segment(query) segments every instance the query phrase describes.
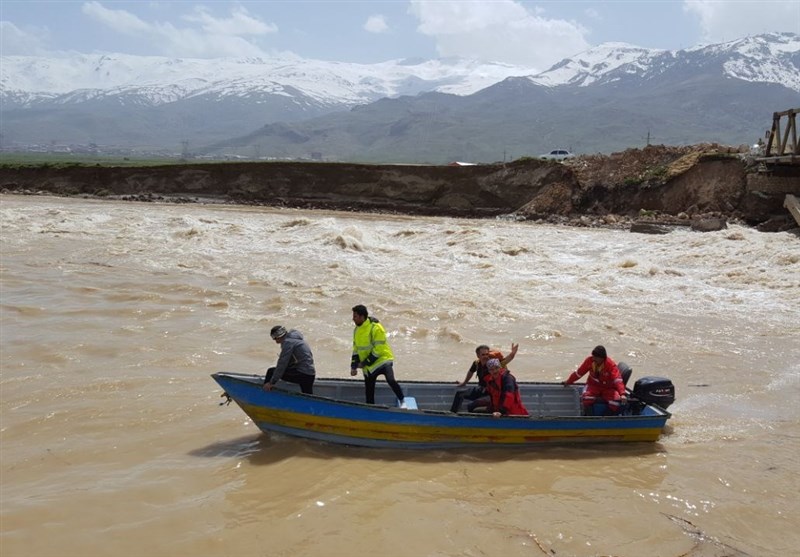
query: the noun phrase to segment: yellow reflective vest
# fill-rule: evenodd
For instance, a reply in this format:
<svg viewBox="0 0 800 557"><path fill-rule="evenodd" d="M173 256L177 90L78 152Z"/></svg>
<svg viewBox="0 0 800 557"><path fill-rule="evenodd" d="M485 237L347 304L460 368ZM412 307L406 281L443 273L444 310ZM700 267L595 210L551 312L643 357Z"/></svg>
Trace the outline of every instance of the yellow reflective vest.
<svg viewBox="0 0 800 557"><path fill-rule="evenodd" d="M359 363L365 376L385 363L394 359L391 349L386 340L386 331L379 321L370 317L354 329L353 348L351 367L355 367Z"/></svg>

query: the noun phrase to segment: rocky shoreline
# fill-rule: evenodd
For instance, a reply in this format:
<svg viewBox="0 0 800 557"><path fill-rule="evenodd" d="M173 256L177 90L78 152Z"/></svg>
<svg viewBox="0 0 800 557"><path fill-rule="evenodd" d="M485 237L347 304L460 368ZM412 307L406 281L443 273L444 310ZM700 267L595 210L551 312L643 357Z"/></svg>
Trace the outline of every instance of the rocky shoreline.
<svg viewBox="0 0 800 557"><path fill-rule="evenodd" d="M729 223L739 223L767 231L791 230L798 225L782 206L786 193L800 194L800 175L789 167L784 175L766 176L757 172L745 156L730 148L704 145L687 147L652 146L608 155L581 156L563 163L526 159L502 164L467 166L361 165L344 163L226 163L180 164L146 167L60 166L22 166L0 165L0 191L5 193L63 195L142 202L227 204L478 218L496 217L574 226L619 228L648 233L663 233L680 226L705 231L723 228Z"/></svg>
<svg viewBox="0 0 800 557"><path fill-rule="evenodd" d="M571 216L555 215L539 218L527 218L513 213L497 215L492 218L576 227L616 229L648 234L665 234L677 228L689 228L696 231L710 231L724 229L730 224L748 225L742 220L735 217L729 217L716 213L702 213L690 218L685 212L676 216L644 211L636 216L610 214L602 215L575 215ZM356 212L364 212L364 210L338 206L334 207L277 203L244 203L222 198L198 197L180 195L170 196L149 193L133 195L111 196L101 196L89 194L67 195L87 199L114 200L145 203L192 204L287 207L314 210L332 210ZM10 191L4 188L0 193L20 195L53 195L52 192L42 190L36 191L25 190L19 191ZM372 209L367 211L378 214L423 214L387 210ZM785 226L766 228L762 226L763 231L775 231L790 230L791 226ZM470 218L485 218L486 214L474 214Z"/></svg>

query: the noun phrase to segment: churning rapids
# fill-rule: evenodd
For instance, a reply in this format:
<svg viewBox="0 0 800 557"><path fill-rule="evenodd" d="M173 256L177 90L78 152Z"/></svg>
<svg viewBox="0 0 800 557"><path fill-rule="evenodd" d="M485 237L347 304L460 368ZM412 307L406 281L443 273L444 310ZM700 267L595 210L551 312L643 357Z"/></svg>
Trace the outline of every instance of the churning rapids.
<svg viewBox="0 0 800 557"><path fill-rule="evenodd" d="M253 556L441 556L518 555L631 556L790 555L800 546L798 483L800 462L800 239L787 233L765 234L741 226L706 234L680 230L664 236L508 222L197 205L165 205L6 195L0 198L1 237L1 553L5 556ZM263 373L279 352L267 333L275 323L300 329L312 345L320 377L349 377L352 305L363 303L386 325L395 354L397 379L463 379L478 343L505 349L519 341L520 351L511 367L519 380L563 380L596 344L605 344L611 357L631 364L635 377L658 374L674 381L678 397L666 433L656 445L412 453L339 447L261 434L237 407L218 407L220 391L208 375L218 370Z"/></svg>

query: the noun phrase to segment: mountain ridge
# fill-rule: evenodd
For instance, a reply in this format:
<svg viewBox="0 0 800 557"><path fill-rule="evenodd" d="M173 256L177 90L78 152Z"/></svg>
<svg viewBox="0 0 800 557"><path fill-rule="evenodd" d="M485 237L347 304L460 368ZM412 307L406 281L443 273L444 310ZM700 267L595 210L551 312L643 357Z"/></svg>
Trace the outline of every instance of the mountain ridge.
<svg viewBox="0 0 800 557"><path fill-rule="evenodd" d="M735 53L736 58L729 61L726 69L730 75L744 79L784 84L800 93L800 68L796 65L800 52L800 35L789 33L767 33L722 43L679 50L650 49L626 43L605 43L560 61L546 71L500 63L451 58L435 60L392 60L375 64L328 62L297 57L193 59L117 54L80 55L70 58L45 58L34 56L3 56L4 63L0 73L0 94L16 94L57 96L83 90L114 92L143 88L156 89L160 86L175 94L153 99L154 103L170 102L182 95L190 96L216 85L238 83L246 89L288 85L322 97L362 102L374 95L390 97L417 93L421 83L427 84L426 89L463 95L470 94L511 76L526 76L540 85L555 86L580 83L587 86L586 78L596 79L621 67L628 73L633 68L646 69L654 63L678 59L681 55L708 58L718 54ZM265 72L275 76L269 80L262 79ZM324 89L315 91L311 86L321 84ZM741 66L746 59L753 61L749 66ZM227 85L234 93L239 89ZM415 87L406 81L418 82Z"/></svg>
<svg viewBox="0 0 800 557"><path fill-rule="evenodd" d="M707 141L748 144L760 136L772 112L795 106L800 98L800 34L769 33L718 44L673 51L648 49L622 43L607 43L561 61L543 72L506 65L460 60L398 60L368 65L286 58L269 59L199 60L119 55L77 56L66 59L4 56L0 76L4 149L15 145L92 144L128 149L185 150L214 157L229 154L251 157L409 162L423 152L435 163L454 157L489 163L511 150L513 156L532 155L555 146L566 146L583 152L604 151L635 145L655 127L657 142L693 143ZM635 133L618 129L617 122L627 120L639 128ZM713 96L731 103L729 113L714 106ZM268 132L280 124L281 134L273 137ZM517 139L504 146L499 139L510 136ZM733 110L753 113L744 119ZM718 114L718 124L708 118L708 114ZM277 142L276 136L295 140ZM681 126L695 133L680 133ZM501 99L505 106L491 106Z"/></svg>

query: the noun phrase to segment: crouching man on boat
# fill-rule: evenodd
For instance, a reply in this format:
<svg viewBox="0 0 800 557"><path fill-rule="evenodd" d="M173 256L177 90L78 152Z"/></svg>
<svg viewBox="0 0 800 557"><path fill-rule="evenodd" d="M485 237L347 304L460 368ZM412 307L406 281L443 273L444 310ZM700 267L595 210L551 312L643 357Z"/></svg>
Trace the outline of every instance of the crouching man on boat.
<svg viewBox="0 0 800 557"><path fill-rule="evenodd" d="M486 379L486 388L491 401L491 409L494 417L507 416L525 416L530 415L522 403L517 383L514 377L501 363L499 359L493 358L487 361L487 367L489 371L489 375Z"/></svg>
<svg viewBox="0 0 800 557"><path fill-rule="evenodd" d="M315 378L315 369L312 351L301 333L296 330L286 330L281 324L271 328L270 335L275 342L281 346L281 351L276 366L268 369L263 390L270 391L278 381L282 380L298 384L304 394L313 394L313 385Z"/></svg>
<svg viewBox="0 0 800 557"><path fill-rule="evenodd" d="M386 331L377 319L369 317L367 308L363 305L357 305L352 308L352 319L355 325L353 340L353 348L350 375L355 376L359 367L361 368L365 379L366 404L375 404L375 388L378 376L383 375L399 401L401 408L405 408L404 395L402 389L395 379L393 369L393 353L386 339Z"/></svg>
<svg viewBox="0 0 800 557"><path fill-rule="evenodd" d="M618 414L621 408L627 401L624 383L616 363L607 356L607 352L604 346L598 345L592 351L591 355L584 360L577 370L571 373L567 380L562 382L563 386L571 385L584 375L588 373L586 388L581 397L584 415L592 415L595 402L601 400L606 402L610 414Z"/></svg>
<svg viewBox="0 0 800 557"><path fill-rule="evenodd" d="M473 412L480 407L489 407L490 401L486 388L486 379L489 374L487 363L489 359L494 358L500 360L502 367L506 367L514 358L517 352L519 345L512 342L511 351L507 357L503 356L502 352L490 349L489 345L479 345L475 351L477 357L470 367L464 380L457 383L457 389L462 389L466 387L471 378L477 373L478 385L465 390L457 390L451 407L451 412L455 413L459 411L463 400L466 399L470 401L467 408L469 412Z"/></svg>

